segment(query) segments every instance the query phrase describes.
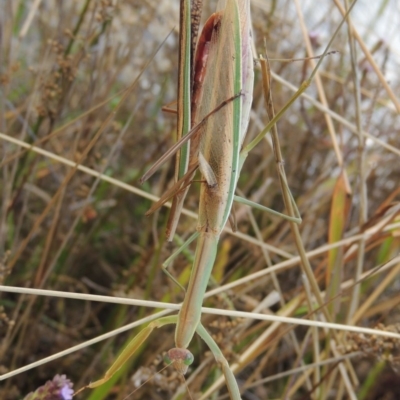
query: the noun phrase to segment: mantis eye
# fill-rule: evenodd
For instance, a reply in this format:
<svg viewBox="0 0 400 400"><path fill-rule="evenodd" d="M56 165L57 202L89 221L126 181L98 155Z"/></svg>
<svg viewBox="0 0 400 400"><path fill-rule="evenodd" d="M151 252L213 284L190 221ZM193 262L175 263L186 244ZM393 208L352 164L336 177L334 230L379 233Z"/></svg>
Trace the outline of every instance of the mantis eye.
<svg viewBox="0 0 400 400"><path fill-rule="evenodd" d="M171 359L168 354L169 353L166 353L163 358L165 364L169 365L172 364L173 361Z"/></svg>
<svg viewBox="0 0 400 400"><path fill-rule="evenodd" d="M194 357L192 353L188 352L186 355L184 361L183 359L183 364L187 366L191 365L193 363L194 359Z"/></svg>

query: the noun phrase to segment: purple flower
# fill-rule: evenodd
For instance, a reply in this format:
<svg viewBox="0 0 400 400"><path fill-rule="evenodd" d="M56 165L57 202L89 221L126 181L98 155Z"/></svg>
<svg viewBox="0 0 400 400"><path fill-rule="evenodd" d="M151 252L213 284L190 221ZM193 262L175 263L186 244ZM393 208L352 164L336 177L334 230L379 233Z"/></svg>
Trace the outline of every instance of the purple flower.
<svg viewBox="0 0 400 400"><path fill-rule="evenodd" d="M73 395L74 391L73 389L66 384L61 388L60 393L60 397L64 400L72 400Z"/></svg>
<svg viewBox="0 0 400 400"><path fill-rule="evenodd" d="M72 400L73 394L73 384L70 380L66 378L66 375L57 375L51 381L47 381L44 385L40 387L34 392L29 393L23 400Z"/></svg>

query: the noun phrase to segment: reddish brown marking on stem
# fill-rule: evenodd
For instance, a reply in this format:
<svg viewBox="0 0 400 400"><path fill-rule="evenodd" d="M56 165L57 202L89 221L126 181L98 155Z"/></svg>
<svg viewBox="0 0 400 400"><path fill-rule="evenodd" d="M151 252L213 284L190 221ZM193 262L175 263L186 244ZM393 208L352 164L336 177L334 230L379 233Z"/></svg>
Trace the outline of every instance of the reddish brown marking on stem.
<svg viewBox="0 0 400 400"><path fill-rule="evenodd" d="M211 15L205 23L198 41L194 64L194 72L192 93L191 106L192 127L197 123L196 119L197 109L201 102L202 90L203 83L205 76L210 43L212 39L214 31L220 26L220 22L223 14L219 12Z"/></svg>

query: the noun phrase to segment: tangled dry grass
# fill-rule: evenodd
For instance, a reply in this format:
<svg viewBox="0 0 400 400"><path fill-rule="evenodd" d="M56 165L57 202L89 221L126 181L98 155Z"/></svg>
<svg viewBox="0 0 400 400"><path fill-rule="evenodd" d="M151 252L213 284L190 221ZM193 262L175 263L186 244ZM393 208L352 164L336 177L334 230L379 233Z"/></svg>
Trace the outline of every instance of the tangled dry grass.
<svg viewBox="0 0 400 400"><path fill-rule="evenodd" d="M32 2L1 2L0 31L0 127L2 146L1 168L0 279L3 285L130 297L179 303L183 294L158 268L173 250L164 242L165 208L150 219L143 216L151 202L144 196L104 181L7 140L10 136L138 188L140 175L174 142L175 117L160 110L176 99L178 0L92 0L63 2L44 0ZM323 299L333 298L328 307L334 322L394 331L400 319L398 206L400 173L399 45L399 8L395 1L370 2L359 0L352 15L354 30L342 29L332 47L339 52L324 60L318 82L314 81L304 96L295 102L278 124L288 183L302 215L301 236ZM205 316L204 322L232 364L240 360L236 378L244 389L243 399L294 399L323 398L395 399L400 397L397 357L398 344L371 337L275 323ZM235 211L239 234L222 236L212 284L213 288L257 273L264 274L205 301L207 306L300 317L319 307L300 267L297 247L288 222L238 205ZM148 309L67 299L3 293L1 297L0 334L0 370L2 374L152 313ZM273 97L275 110L280 110L293 94L286 82L298 87L311 73L313 61L282 62L321 53L342 17L337 6L345 7L342 1L311 2L251 0L256 52L265 54L264 39L274 74ZM150 339L113 384L82 396L87 399L123 399L150 375L153 379L128 398L186 398L186 392L174 371L162 369L161 353L173 345L173 328L165 328ZM8 379L0 387L0 399L20 399L57 373L66 374L78 388L102 375L125 342L136 332L130 332ZM246 162L238 186L246 197L279 211L285 212L269 137L254 150ZM192 345L196 360L187 382L193 397L219 379L220 372L202 341L195 339ZM259 71L248 138L261 131L267 120ZM170 184L173 174L171 163L141 189L159 196ZM192 249L175 261L172 272L185 285L193 256ZM196 224L191 216L182 216L177 232L182 241L194 231ZM193 184L185 208L196 212L199 185ZM317 364L291 375L276 375L313 363ZM215 9L215 1L205 2L204 17ZM262 336L257 348L248 353L249 346ZM341 355L352 356L351 361L338 362ZM155 57L151 56L172 30ZM350 47L356 51L352 65ZM318 311L309 318L323 318ZM318 366L331 358L333 363Z"/></svg>

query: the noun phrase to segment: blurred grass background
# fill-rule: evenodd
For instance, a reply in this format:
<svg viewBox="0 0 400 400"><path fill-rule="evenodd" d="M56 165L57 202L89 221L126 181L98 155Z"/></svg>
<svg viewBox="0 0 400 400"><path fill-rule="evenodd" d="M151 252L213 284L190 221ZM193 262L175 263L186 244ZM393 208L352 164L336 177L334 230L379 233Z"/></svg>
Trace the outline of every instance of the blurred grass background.
<svg viewBox="0 0 400 400"><path fill-rule="evenodd" d="M82 164L138 188L140 175L174 142L175 116L161 112L161 107L176 100L179 2L170 0L0 1L0 132ZM350 280L399 255L398 209L400 169L400 109L384 85L399 96L400 9L395 0L373 2L359 0L351 17L362 41L354 41L356 63L351 65L349 32L344 26L331 48L340 52L324 60L320 76L327 106L334 115L331 131L337 142L336 150L323 112L305 98L297 100L278 125L288 182L303 218L301 230L305 250L316 252L311 260L321 290L341 291ZM173 249L163 242L167 208L149 218L143 216L151 201L33 152L28 152L2 138L1 166L0 279L2 284L174 302L180 302L184 294L161 272L160 265ZM2 293L0 321L0 370L2 374L152 313L149 309ZM272 61L308 57L306 40L319 55L342 18L334 1L300 1L300 15L294 1L251 0L256 53L265 54L264 39L274 74L298 87L311 71L310 61ZM317 352L322 359L331 357L330 336L319 330L318 351L308 329L299 327L289 333L282 324L273 329L270 323L235 320L206 316L203 320L232 364L267 327L272 333L236 374L241 386L314 361ZM287 221L236 205L237 228L245 237L223 234L212 285L223 285L298 255ZM400 394L396 365L398 343L341 333L337 351L341 354L363 351L347 368L354 393L361 399L396 399ZM263 313L283 314L289 301L297 302L289 315L304 316L309 310L299 261L292 265L207 300L205 305L251 311L260 306ZM399 263L343 294L333 311L334 321L396 331L399 320ZM19 399L58 373L68 374L78 388L102 376L130 334L125 334L4 381L0 388L0 399ZM320 378L301 374L259 384L243 393L243 399L290 398L352 398L348 387L344 386L337 364L322 369ZM162 367L161 353L173 346L173 327L155 333L111 388L81 394L82 399L122 399L149 375ZM238 186L248 198L284 212L271 144L268 138L247 159ZM211 384L221 374L203 343L196 338L191 347L196 357L189 384L193 396ZM129 398L171 399L181 383L171 369L166 369ZM258 64L249 137L254 137L267 122ZM174 172L172 162L141 188L158 196L169 186ZM172 272L184 285L189 276L193 247L174 262ZM274 109L280 110L293 93L280 82L273 80ZM182 241L195 230L196 221L183 215L177 232ZM196 212L199 185L193 184L185 207ZM382 76L378 76L359 43L370 51ZM215 1L204 1L203 19L215 9ZM122 94L142 71L141 76L125 100ZM271 247L263 251L253 238L258 235ZM317 86L313 82L306 94L318 100ZM329 245L346 238L339 250L330 250ZM355 235L375 230L363 240L354 240ZM152 54L165 38L165 42L152 60ZM355 88L360 89L360 102L355 101ZM359 129L372 136L356 135Z"/></svg>

